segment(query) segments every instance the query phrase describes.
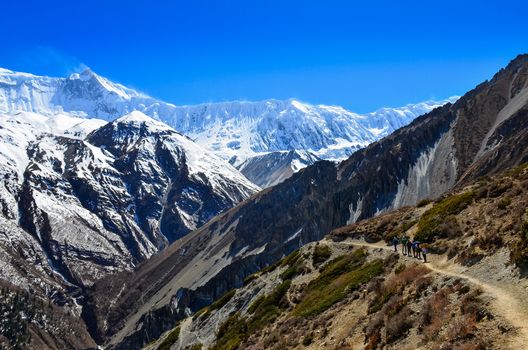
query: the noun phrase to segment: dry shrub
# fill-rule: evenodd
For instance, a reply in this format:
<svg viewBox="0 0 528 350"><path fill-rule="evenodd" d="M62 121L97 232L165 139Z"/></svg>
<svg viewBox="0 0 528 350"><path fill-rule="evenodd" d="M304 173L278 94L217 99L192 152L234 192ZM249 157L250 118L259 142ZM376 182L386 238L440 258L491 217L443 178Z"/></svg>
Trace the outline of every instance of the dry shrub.
<svg viewBox="0 0 528 350"><path fill-rule="evenodd" d="M386 325L386 335L388 343L394 342L404 336L409 329L413 326L413 320L411 316L411 311L406 305L402 310L387 320Z"/></svg>
<svg viewBox="0 0 528 350"><path fill-rule="evenodd" d="M432 296L430 300L433 312L437 314L444 313L449 303L448 295L452 293L453 289L452 288L448 286L441 289Z"/></svg>
<svg viewBox="0 0 528 350"><path fill-rule="evenodd" d="M368 286L366 288L369 293L375 292L373 293L378 294L382 292L384 283L384 278L382 277L375 277L366 285Z"/></svg>
<svg viewBox="0 0 528 350"><path fill-rule="evenodd" d="M405 264L401 263L395 268L395 274L398 274L405 270L406 266Z"/></svg>
<svg viewBox="0 0 528 350"><path fill-rule="evenodd" d="M485 256L485 255L481 253L476 249L472 248L467 248L469 249L463 249L463 250L458 256L455 261L459 263L464 266L471 266L477 263L482 260Z"/></svg>
<svg viewBox="0 0 528 350"><path fill-rule="evenodd" d="M500 210L504 210L508 208L508 207L511 203L511 198L507 197L503 197L505 198L501 198L497 204L498 209Z"/></svg>
<svg viewBox="0 0 528 350"><path fill-rule="evenodd" d="M418 208L423 207L429 204L432 200L427 198L425 199L423 199L419 201L416 205Z"/></svg>
<svg viewBox="0 0 528 350"><path fill-rule="evenodd" d="M411 281L416 281L420 277L428 273L429 271L425 266L421 265L414 264L409 266L405 269L399 273L391 276L387 280L384 285L384 289L387 291L397 292L409 285Z"/></svg>
<svg viewBox="0 0 528 350"><path fill-rule="evenodd" d="M266 335L263 340L263 344L265 348L270 348L275 344L277 343L279 339L277 335L275 333L271 333L271 334Z"/></svg>
<svg viewBox="0 0 528 350"><path fill-rule="evenodd" d="M426 302L428 303L425 303L420 313L420 316L418 322L418 330L419 332L423 332L425 328L431 324L433 320L433 312L432 307L430 302Z"/></svg>
<svg viewBox="0 0 528 350"><path fill-rule="evenodd" d="M376 232L383 235L386 232L391 230L395 225L392 220L392 217L388 216L384 216L377 222L375 228Z"/></svg>
<svg viewBox="0 0 528 350"><path fill-rule="evenodd" d="M384 318L382 314L378 313L372 317L368 323L365 327L364 331L365 335L365 340L367 343L367 349L375 349L381 340L380 330L383 326L384 322Z"/></svg>
<svg viewBox="0 0 528 350"><path fill-rule="evenodd" d="M314 336L313 332L311 332L307 334L303 337L302 344L305 346L309 346L313 341Z"/></svg>
<svg viewBox="0 0 528 350"><path fill-rule="evenodd" d="M381 311L384 316L390 317L397 314L404 307L404 303L401 295L393 295L389 300L383 307Z"/></svg>
<svg viewBox="0 0 528 350"><path fill-rule="evenodd" d="M341 344L335 346L334 349L337 350L353 350L353 348L350 344L342 342Z"/></svg>
<svg viewBox="0 0 528 350"><path fill-rule="evenodd" d="M479 199L486 198L488 195L488 190L487 186L482 186L484 187L480 187L476 192L476 197L474 197L478 200Z"/></svg>
<svg viewBox="0 0 528 350"><path fill-rule="evenodd" d="M462 317L458 318L451 322L447 332L448 341L452 343L461 340L472 338L477 328L476 325L476 319L474 315L465 315Z"/></svg>
<svg viewBox="0 0 528 350"><path fill-rule="evenodd" d="M461 249L460 245L457 243L452 243L448 249L447 250L447 255L448 259L451 259L457 256Z"/></svg>
<svg viewBox="0 0 528 350"><path fill-rule="evenodd" d="M456 216L452 215L453 216L449 216L440 224L439 225L437 229L439 233L439 237L447 238L452 239L460 237L463 235L461 228L457 221Z"/></svg>
<svg viewBox="0 0 528 350"><path fill-rule="evenodd" d="M393 252L393 253L386 257L383 262L383 265L387 271L388 271L394 267L399 260L399 254Z"/></svg>
<svg viewBox="0 0 528 350"><path fill-rule="evenodd" d="M364 348L367 350L373 350L377 349L378 344L381 342L381 335L379 331L378 332L372 335L368 338L366 347Z"/></svg>
<svg viewBox="0 0 528 350"><path fill-rule="evenodd" d="M503 240L501 235L497 231L491 230L483 234L477 236L472 243L473 245L477 246L481 249L487 251L493 252L499 248L503 246Z"/></svg>
<svg viewBox="0 0 528 350"><path fill-rule="evenodd" d="M323 314L321 314L319 315L313 319L312 325L313 329L317 329L324 328L326 324L327 320L325 315Z"/></svg>
<svg viewBox="0 0 528 350"><path fill-rule="evenodd" d="M488 188L487 196L493 198L499 197L509 189L512 187L513 183L509 180L503 180L502 183L492 183Z"/></svg>
<svg viewBox="0 0 528 350"><path fill-rule="evenodd" d="M474 317L478 319L482 315L486 313L483 312L482 303L479 297L480 291L476 290L466 295L462 299L460 303L460 310L463 315Z"/></svg>
<svg viewBox="0 0 528 350"><path fill-rule="evenodd" d="M287 350L288 348L287 344L286 343L283 339L280 339L279 342L272 347L273 350Z"/></svg>
<svg viewBox="0 0 528 350"><path fill-rule="evenodd" d="M297 331L291 330L289 334L285 337L285 341L289 348L292 348L298 345L299 343L299 341L305 333L302 331Z"/></svg>
<svg viewBox="0 0 528 350"><path fill-rule="evenodd" d="M454 291L451 287L444 287L434 294L432 297L428 299L423 308L420 316L418 329L422 331L426 339L429 340L435 339L442 327L446 316L448 314L447 309L449 302L448 295Z"/></svg>
<svg viewBox="0 0 528 350"><path fill-rule="evenodd" d="M374 297L369 304L369 313L373 313L382 309L385 304L395 295L400 295L406 287L410 285L411 282L430 271L424 266L415 264L409 266L404 270L397 274L392 275L384 282L382 286L378 284L371 286L371 289L374 293Z"/></svg>
<svg viewBox="0 0 528 350"><path fill-rule="evenodd" d="M432 278L429 276L422 276L417 279L416 279L414 283L417 295L418 296L420 296L422 293L424 291L430 286L432 282Z"/></svg>
<svg viewBox="0 0 528 350"><path fill-rule="evenodd" d="M436 339L436 338L439 334L443 326L443 319L440 317L434 317L431 322L423 331L424 337L428 341Z"/></svg>

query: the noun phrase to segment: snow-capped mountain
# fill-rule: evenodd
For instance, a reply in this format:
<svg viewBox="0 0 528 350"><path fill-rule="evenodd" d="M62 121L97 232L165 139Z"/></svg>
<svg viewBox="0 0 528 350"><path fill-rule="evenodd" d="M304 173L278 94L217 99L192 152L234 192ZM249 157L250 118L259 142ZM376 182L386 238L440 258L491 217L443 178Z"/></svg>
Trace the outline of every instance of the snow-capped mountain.
<svg viewBox="0 0 528 350"><path fill-rule="evenodd" d="M99 76L88 69L79 74L73 74L66 78L54 78L43 76L38 76L27 73L15 72L0 68L0 113L11 114L17 111L23 111L32 112L44 115L53 115L59 112L66 112L80 116L103 119L109 121L145 106L155 103L154 99L119 84L115 84L104 78Z"/></svg>
<svg viewBox="0 0 528 350"><path fill-rule="evenodd" d="M110 123L95 119L76 118L64 113L52 116L45 116L30 112L17 112L12 115L0 115L0 209L5 227L22 227L24 234L0 236L0 246L33 245L24 253L25 257L36 260L41 268L52 276L58 276L59 284L89 285L98 278L112 272L127 269L150 256L166 245L209 221L214 216L256 193L259 189L226 161L207 151L170 127L139 112L133 112ZM13 269L0 268L0 277L5 273L16 274Z"/></svg>
<svg viewBox="0 0 528 350"><path fill-rule="evenodd" d="M249 158L258 157L252 162L257 162L263 155L274 152L305 151L325 160L343 160L355 151L387 135L421 115L448 102L454 102L455 98L438 101L429 101L397 108L383 108L374 112L361 115L337 106L313 105L294 100L268 100L255 102L239 101L203 104L192 106L178 106L160 101L99 76L89 69L79 74L73 74L66 78L50 78L0 69L0 112L10 114L21 110L46 115L54 115L60 112L80 116L103 119L109 121L134 111L140 111L153 118L162 121L234 165L239 166ZM271 172L263 183L274 183Z"/></svg>
<svg viewBox="0 0 528 350"><path fill-rule="evenodd" d="M135 213L138 222L142 229L154 237L159 234L171 241L181 237L188 232L197 228L219 213L254 194L260 189L224 160L205 150L188 138L178 133L174 129L139 112L135 111L91 133L86 139L89 143L101 149L114 160L113 166L122 173L128 192L136 199L131 208Z"/></svg>
<svg viewBox="0 0 528 350"><path fill-rule="evenodd" d="M168 118L157 115L206 147L221 154L235 164L240 164L248 158L270 152L298 150L308 151L323 159L330 160L341 160L357 150L407 124L418 116L444 104L449 101L430 101L398 108L384 108L367 115L356 114L338 106L312 105L291 98L290 100L270 100L258 102L239 101L176 107L173 115Z"/></svg>

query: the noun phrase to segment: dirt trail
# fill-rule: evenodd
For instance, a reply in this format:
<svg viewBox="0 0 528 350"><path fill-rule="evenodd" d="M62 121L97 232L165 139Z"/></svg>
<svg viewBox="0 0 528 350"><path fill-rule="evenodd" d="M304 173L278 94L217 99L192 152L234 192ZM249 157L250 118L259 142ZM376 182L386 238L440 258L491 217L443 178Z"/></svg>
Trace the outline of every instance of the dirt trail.
<svg viewBox="0 0 528 350"><path fill-rule="evenodd" d="M513 291L512 288L502 287L491 284L461 271L464 267L455 263L447 261L447 257L430 254L427 254L428 262L425 266L436 273L452 277L461 278L477 286L485 293L492 297L492 308L495 314L501 316L518 330L517 334L510 339L510 348L515 349L525 349L528 345L528 306L525 300L526 294L519 290ZM393 246L388 246L383 242L373 243L357 240L350 240L341 242L347 244L375 249L381 249L393 251ZM407 261L418 261L420 260L402 255L399 249L400 256Z"/></svg>

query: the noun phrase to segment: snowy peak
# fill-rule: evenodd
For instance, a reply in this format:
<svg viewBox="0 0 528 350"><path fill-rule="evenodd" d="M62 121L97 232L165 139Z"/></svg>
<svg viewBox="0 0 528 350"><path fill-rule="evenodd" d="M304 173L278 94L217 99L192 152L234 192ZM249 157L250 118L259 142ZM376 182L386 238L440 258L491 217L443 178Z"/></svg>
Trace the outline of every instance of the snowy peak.
<svg viewBox="0 0 528 350"><path fill-rule="evenodd" d="M128 189L137 200L136 206L140 225L149 235L156 236L162 235L171 242L202 225L215 215L256 193L259 189L226 161L207 151L166 125L147 116L140 112L132 112L91 133L87 139L89 143L100 149L111 153L116 160L114 166L125 175Z"/></svg>
<svg viewBox="0 0 528 350"><path fill-rule="evenodd" d="M192 141L181 135L169 126L146 115L138 111L134 111L109 123L105 126L92 132L87 139L92 143L105 148L106 150L119 157L135 149L149 147L153 148L159 143L176 143L179 147L184 143L192 143ZM225 161L227 167L230 164ZM203 153L205 150L199 150Z"/></svg>
<svg viewBox="0 0 528 350"><path fill-rule="evenodd" d="M30 78L41 78L39 77L29 73L20 72L16 72L8 69L2 68L0 66L0 76L7 77L14 80L17 79Z"/></svg>
<svg viewBox="0 0 528 350"><path fill-rule="evenodd" d="M360 117L361 119L361 124L371 132L375 137L380 138L387 136L397 129L407 124L418 116L425 114L434 109L442 106L447 103L455 103L459 98L459 96L453 96L447 99L438 101L431 100L415 104L409 104L403 107L391 108L384 107Z"/></svg>
<svg viewBox="0 0 528 350"><path fill-rule="evenodd" d="M97 76L89 67L82 72L80 73L74 73L70 75L69 79L71 80L75 80L80 79L78 80L86 81L97 77Z"/></svg>
<svg viewBox="0 0 528 350"><path fill-rule="evenodd" d="M153 99L132 89L127 88L98 75L89 69L82 72L73 74L66 78L54 78L10 71L6 69L0 69L0 112L7 113L13 113L17 111L24 111L33 112L45 115L50 115L60 112L67 112L75 115L110 120L114 119L147 104L152 104Z"/></svg>
<svg viewBox="0 0 528 350"><path fill-rule="evenodd" d="M67 80L73 82L77 82L83 84L91 84L102 90L111 94L117 95L121 98L128 100L132 99L134 97L143 97L147 98L148 96L142 94L134 90L124 87L123 85L114 83L107 79L103 77L98 75L89 68L80 73L75 73L71 75Z"/></svg>
<svg viewBox="0 0 528 350"><path fill-rule="evenodd" d="M130 157L131 152L140 152L147 162L159 161L160 154L170 154L174 159L176 167L186 168L186 172L193 176L205 176L210 185L223 191L221 183L226 181L244 188L244 192L249 194L258 191L258 187L253 184L226 161L198 145L187 137L182 135L169 126L138 111L134 111L112 122L90 134L87 140L91 143L109 151L117 157Z"/></svg>
<svg viewBox="0 0 528 350"><path fill-rule="evenodd" d="M150 117L139 111L134 111L119 118L112 122L114 124L124 124L132 126L138 126L142 125L146 126L150 128L159 129L171 130L175 130L163 123Z"/></svg>

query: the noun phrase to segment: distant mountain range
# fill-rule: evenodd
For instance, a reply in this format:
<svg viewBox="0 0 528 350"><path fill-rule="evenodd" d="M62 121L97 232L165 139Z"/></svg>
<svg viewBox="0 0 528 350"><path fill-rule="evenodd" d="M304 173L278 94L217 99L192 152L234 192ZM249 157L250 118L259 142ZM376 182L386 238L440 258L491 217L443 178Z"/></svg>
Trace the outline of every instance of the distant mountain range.
<svg viewBox="0 0 528 350"><path fill-rule="evenodd" d="M410 122L418 116L426 113L448 102L455 102L456 96L446 100L424 102L397 108L383 108L369 114L357 114L338 106L313 105L294 100L269 100L257 102L238 101L202 104L193 106L178 106L155 99L102 77L89 70L63 78L52 78L0 69L0 113L10 114L20 111L32 112L46 116L52 116L58 113L110 121L133 111L138 111L165 123L240 169L249 178L261 187L274 185L296 171L318 159L333 160L343 160L355 151L387 135ZM269 162L272 158L283 166L267 173L265 165L256 165L261 159ZM252 168L241 164L253 157ZM261 172L253 175L249 169L259 168Z"/></svg>

